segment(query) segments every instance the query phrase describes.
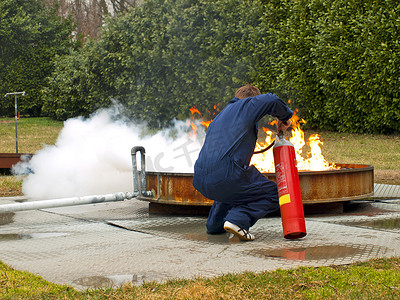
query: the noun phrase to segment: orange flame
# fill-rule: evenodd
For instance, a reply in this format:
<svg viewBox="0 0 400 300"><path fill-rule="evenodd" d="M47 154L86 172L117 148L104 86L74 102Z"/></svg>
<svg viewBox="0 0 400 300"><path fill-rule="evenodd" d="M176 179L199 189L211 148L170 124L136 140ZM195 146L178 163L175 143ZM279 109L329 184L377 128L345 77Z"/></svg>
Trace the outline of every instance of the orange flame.
<svg viewBox="0 0 400 300"><path fill-rule="evenodd" d="M193 116L195 113L199 114L202 118L202 115L199 110L195 107L193 107L189 109Z"/></svg>
<svg viewBox="0 0 400 300"><path fill-rule="evenodd" d="M304 137L304 131L300 128L302 124L306 124L305 119L300 119L297 115L298 109L296 109L291 119L292 127L290 141L294 146L296 155L297 165L299 171L318 171L336 169L340 168L335 165L327 162L322 154L322 151L320 145L323 145L320 135L316 134L311 135L307 140L307 144L310 148L310 151L306 153L306 158L303 154L303 148L306 144ZM273 151L269 150L259 154L253 155L250 164L254 165L260 172L267 173L274 173L275 171L273 155ZM198 114L202 121L199 123L207 129L212 120L208 121L204 121L203 117L199 110L195 107L190 109L193 121L189 120L187 124L191 126L192 132L188 134L193 137L195 137L197 133L197 127L194 123L194 114ZM274 139L273 137L274 133L266 127L262 128L266 135L264 140L256 143L255 151L262 150L272 143ZM214 105L214 113L208 112L210 116L214 116L219 111L218 104ZM277 125L277 119L269 123L272 126Z"/></svg>
<svg viewBox="0 0 400 300"><path fill-rule="evenodd" d="M192 138L195 138L197 134L197 127L193 121L189 120L187 122L188 126L190 126L192 130L192 132L189 132L189 136Z"/></svg>
<svg viewBox="0 0 400 300"><path fill-rule="evenodd" d="M251 160L250 164L253 164L260 172L267 173L274 169L274 163L273 152L270 150L253 156ZM273 136L273 132L267 128L263 127L262 128L263 130L266 134L265 140L256 144L255 151L258 151L264 149L274 141ZM272 125L271 123L277 123L277 121L274 121L270 123Z"/></svg>
<svg viewBox="0 0 400 300"><path fill-rule="evenodd" d="M199 114L202 119L202 114L200 112L196 107L193 107L189 109L192 114L193 115L191 119L193 119L187 121L188 126L190 126L192 130L192 132L189 132L189 136L192 138L195 138L197 134L197 127L194 122L195 118L194 119L194 114Z"/></svg>
<svg viewBox="0 0 400 300"><path fill-rule="evenodd" d="M211 120L209 121L204 121L200 122L201 124L202 125L207 129L211 123L213 121Z"/></svg>
<svg viewBox="0 0 400 300"><path fill-rule="evenodd" d="M201 119L200 124L206 128L207 129L209 125L212 121L212 119L208 121L205 121L202 115L198 109L195 106L189 109L192 114L192 119L194 122L194 115L197 114L199 115ZM192 132L188 134L192 137L197 135L197 126L192 121L188 121L192 129ZM219 110L218 106L219 104L218 102L215 106L214 104L214 113L210 113L208 110L210 116L211 115L214 116Z"/></svg>

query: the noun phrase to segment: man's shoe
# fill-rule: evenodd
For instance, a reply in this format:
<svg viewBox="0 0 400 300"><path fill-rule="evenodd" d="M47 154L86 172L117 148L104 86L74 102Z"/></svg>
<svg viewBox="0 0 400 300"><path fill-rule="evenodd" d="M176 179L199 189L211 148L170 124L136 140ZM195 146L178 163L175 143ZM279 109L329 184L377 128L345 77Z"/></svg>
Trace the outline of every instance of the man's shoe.
<svg viewBox="0 0 400 300"><path fill-rule="evenodd" d="M224 229L228 232L229 232L237 236L240 240L247 241L251 241L255 239L255 237L246 230L241 228L238 226L228 221L225 221L224 225Z"/></svg>

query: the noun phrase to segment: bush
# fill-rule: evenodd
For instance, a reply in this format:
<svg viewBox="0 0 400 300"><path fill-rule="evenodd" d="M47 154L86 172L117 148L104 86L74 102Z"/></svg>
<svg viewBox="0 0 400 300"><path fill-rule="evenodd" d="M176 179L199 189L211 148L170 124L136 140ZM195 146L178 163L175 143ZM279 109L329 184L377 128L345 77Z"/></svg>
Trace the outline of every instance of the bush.
<svg viewBox="0 0 400 300"><path fill-rule="evenodd" d="M229 101L238 86L250 80L250 75L260 57L255 56L252 50L256 42L260 42L267 32L258 30L262 13L262 5L259 1L247 2L236 0L209 1L175 0L171 1L149 0L129 13L117 18L109 18L101 37L96 43L87 45L79 52L75 52L61 60L51 78L49 87L46 91L46 112L60 119L90 113L96 106L108 103L111 98L117 99L124 104L131 117L148 122L153 127L163 126L175 118L185 118L190 107L194 105L205 111L221 101Z"/></svg>
<svg viewBox="0 0 400 300"><path fill-rule="evenodd" d="M61 55L67 52L73 45L70 38L73 26L69 19L63 20L57 16L54 10L47 10L39 0L0 0L0 54L0 95L4 95L8 92L26 91L25 97L18 97L18 103L19 111L23 114L33 116L40 116L43 103L41 90L46 84L45 79L53 72L53 58L57 55ZM0 115L14 115L14 102L10 97L0 102Z"/></svg>
<svg viewBox="0 0 400 300"><path fill-rule="evenodd" d="M301 114L313 127L350 132L374 132L385 133L398 132L400 118L399 85L400 65L399 30L400 4L396 1L363 1L359 0L347 1L328 1L314 0L310 1L292 0L268 2L263 26L269 29L271 36L269 45L275 53L279 53L278 59L272 62L272 68L279 71L272 80L267 69L260 72L259 79L263 85L268 78L273 89L293 98L295 104L300 107Z"/></svg>
<svg viewBox="0 0 400 300"><path fill-rule="evenodd" d="M58 120L65 120L72 117L79 116L87 117L93 112L98 109L109 105L110 103L108 95L111 93L108 88L103 76L104 69L95 68L103 58L104 53L95 51L99 48L93 43L89 42L80 51L74 50L68 54L58 58L55 62L55 70L52 76L48 80L48 86L43 89L44 103L43 109L46 114Z"/></svg>

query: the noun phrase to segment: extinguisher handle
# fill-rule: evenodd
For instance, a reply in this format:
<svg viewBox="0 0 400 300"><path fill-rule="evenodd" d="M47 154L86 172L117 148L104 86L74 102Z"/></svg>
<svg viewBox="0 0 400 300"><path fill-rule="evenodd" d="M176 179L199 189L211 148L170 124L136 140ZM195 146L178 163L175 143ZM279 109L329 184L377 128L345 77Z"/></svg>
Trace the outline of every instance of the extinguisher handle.
<svg viewBox="0 0 400 300"><path fill-rule="evenodd" d="M279 139L284 139L284 133L281 129L280 131L279 129L278 134Z"/></svg>

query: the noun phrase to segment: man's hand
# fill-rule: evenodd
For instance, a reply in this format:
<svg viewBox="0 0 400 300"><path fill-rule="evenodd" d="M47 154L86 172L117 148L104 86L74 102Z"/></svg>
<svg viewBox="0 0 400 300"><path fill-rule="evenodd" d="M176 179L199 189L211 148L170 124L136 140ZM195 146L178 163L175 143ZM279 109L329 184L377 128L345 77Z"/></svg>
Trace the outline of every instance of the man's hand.
<svg viewBox="0 0 400 300"><path fill-rule="evenodd" d="M284 131L288 129L290 127L291 123L290 119L288 120L284 122L283 122L279 120L276 121L278 121L277 125L277 129L278 133L280 131Z"/></svg>

